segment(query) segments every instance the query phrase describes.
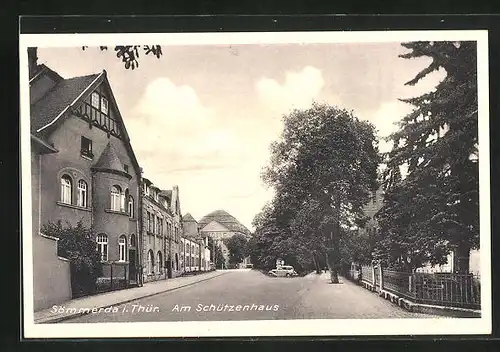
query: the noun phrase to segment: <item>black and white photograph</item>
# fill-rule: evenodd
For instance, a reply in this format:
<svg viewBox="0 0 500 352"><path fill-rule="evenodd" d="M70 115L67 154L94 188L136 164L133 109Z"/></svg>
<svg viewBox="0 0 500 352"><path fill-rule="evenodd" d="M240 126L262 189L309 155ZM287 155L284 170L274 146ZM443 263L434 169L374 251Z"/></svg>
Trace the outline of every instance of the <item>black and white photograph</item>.
<svg viewBox="0 0 500 352"><path fill-rule="evenodd" d="M262 33L21 34L20 41L23 276L24 337L46 338L73 337L303 336L483 334L491 332L488 45L486 31L449 31L284 32Z"/></svg>

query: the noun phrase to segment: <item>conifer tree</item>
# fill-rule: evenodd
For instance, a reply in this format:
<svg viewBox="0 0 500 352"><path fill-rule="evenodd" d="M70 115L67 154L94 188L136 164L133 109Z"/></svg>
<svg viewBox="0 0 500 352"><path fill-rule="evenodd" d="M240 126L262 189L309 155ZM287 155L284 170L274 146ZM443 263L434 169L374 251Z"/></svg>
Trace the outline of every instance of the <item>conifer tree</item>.
<svg viewBox="0 0 500 352"><path fill-rule="evenodd" d="M479 246L478 132L477 73L476 42L413 42L401 44L410 51L400 56L405 59L420 58L430 58L432 62L405 85L414 85L431 73L443 68L447 75L433 90L418 97L401 100L414 106L413 110L399 122L399 130L389 137L394 147L388 155L385 182L386 199L378 217L383 238L377 253L393 263L401 263L414 269L429 261L434 264L442 263L449 251L455 251L455 271L467 274L470 250ZM406 175L399 175L401 166L407 167Z"/></svg>

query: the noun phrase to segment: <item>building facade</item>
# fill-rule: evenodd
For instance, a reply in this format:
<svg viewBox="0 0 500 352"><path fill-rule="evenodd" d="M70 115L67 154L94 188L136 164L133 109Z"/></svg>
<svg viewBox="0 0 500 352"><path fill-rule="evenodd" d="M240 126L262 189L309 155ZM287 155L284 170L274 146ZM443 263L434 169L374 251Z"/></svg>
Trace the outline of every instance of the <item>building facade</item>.
<svg viewBox="0 0 500 352"><path fill-rule="evenodd" d="M181 251L182 265L184 271L205 271L210 270L210 250L208 247L208 237L202 237L200 231L197 221L188 212L183 218L183 230Z"/></svg>
<svg viewBox="0 0 500 352"><path fill-rule="evenodd" d="M35 272L34 285L36 307L44 307L68 297L67 285L57 282L62 280L67 281L68 264L62 259L43 253L47 251L42 243L55 240L46 238L39 232L43 225L48 223L67 222L73 226L79 222L95 231L96 249L100 252L103 266L102 282L110 281L111 276L127 286L137 284L139 280L138 270L140 259L138 236L139 224L138 220L140 169L131 146L124 122L115 100L105 70L97 74L66 79L44 65L37 65L30 55L30 102L32 155L33 233L35 239L33 248L34 266L37 270L43 266L44 273ZM47 262L52 262L56 272L46 269ZM51 286L56 292L50 292L41 286Z"/></svg>
<svg viewBox="0 0 500 352"><path fill-rule="evenodd" d="M207 237L211 237L215 246L220 246L227 266L229 262L229 251L226 245L226 240L237 234L243 235L247 240L250 239L251 235L250 231L234 217L224 210L216 210L203 217L199 222L200 233L203 238ZM251 264L250 257L246 257L242 262L237 264L240 267L246 267ZM209 248L213 251L214 251L214 248Z"/></svg>
<svg viewBox="0 0 500 352"><path fill-rule="evenodd" d="M163 191L146 178L142 178L141 196L143 205L142 212L143 223L142 232L144 240L143 251L143 281L146 282L159 280L176 277L180 274L179 251L181 243L181 231L182 225L180 221L180 207L178 187L174 186L172 191Z"/></svg>

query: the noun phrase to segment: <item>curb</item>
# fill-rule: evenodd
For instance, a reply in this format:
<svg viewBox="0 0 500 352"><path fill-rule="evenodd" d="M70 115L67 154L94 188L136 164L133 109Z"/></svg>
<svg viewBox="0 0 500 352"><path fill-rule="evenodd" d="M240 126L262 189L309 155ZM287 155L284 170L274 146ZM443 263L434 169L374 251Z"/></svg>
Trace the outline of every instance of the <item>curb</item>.
<svg viewBox="0 0 500 352"><path fill-rule="evenodd" d="M189 283L179 286L148 294L139 297L135 297L130 299L126 299L122 301L116 302L112 304L107 304L94 308L99 309L104 309L111 306L116 305L120 305L141 299L150 297L182 288L194 285L201 282L207 281L220 276L227 274L227 272L222 272L217 275L197 281ZM79 312L72 314L60 317L55 317L55 318L37 321L34 321L35 324L44 324L57 323L63 321L90 314L91 312L83 311L85 312Z"/></svg>

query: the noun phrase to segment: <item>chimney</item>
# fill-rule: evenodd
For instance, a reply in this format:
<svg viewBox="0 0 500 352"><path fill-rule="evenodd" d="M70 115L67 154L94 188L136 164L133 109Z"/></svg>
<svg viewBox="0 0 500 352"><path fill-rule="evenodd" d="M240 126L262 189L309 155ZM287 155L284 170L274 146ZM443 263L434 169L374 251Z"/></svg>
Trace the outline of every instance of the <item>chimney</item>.
<svg viewBox="0 0 500 352"><path fill-rule="evenodd" d="M37 72L38 68L37 59L38 61L37 52L37 47L30 47L26 50L28 50L28 59L29 79L31 79Z"/></svg>

